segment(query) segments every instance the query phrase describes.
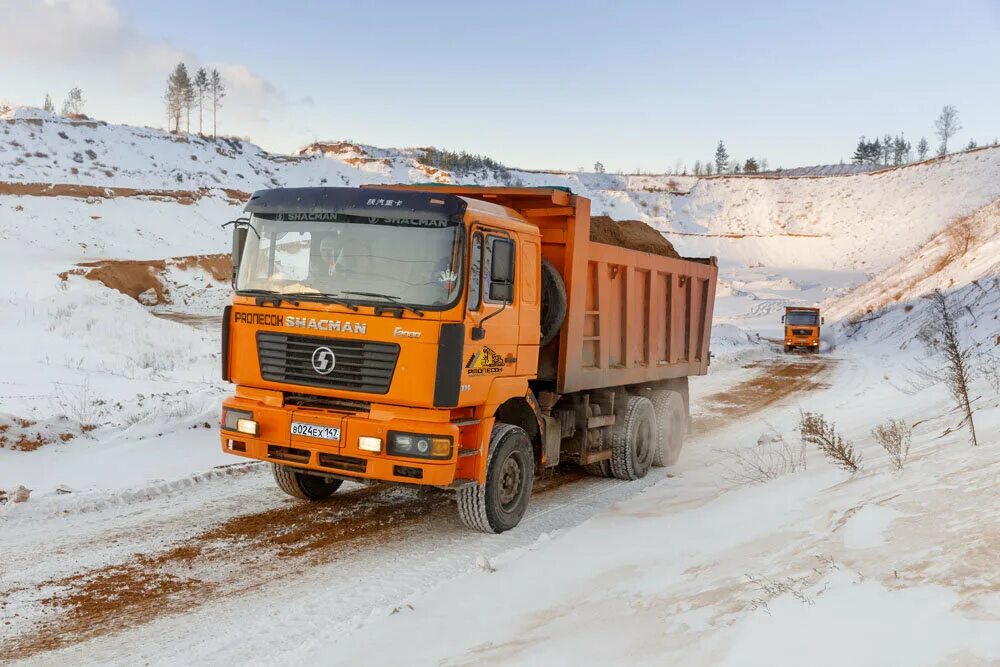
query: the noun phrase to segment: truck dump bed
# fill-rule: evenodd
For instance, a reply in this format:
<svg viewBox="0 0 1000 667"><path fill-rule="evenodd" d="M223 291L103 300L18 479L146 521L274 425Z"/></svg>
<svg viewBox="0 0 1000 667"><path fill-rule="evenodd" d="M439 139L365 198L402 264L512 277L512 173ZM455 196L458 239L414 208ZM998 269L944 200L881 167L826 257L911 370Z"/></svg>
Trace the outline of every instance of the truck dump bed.
<svg viewBox="0 0 1000 667"><path fill-rule="evenodd" d="M568 300L567 314L559 338L558 366L555 378L558 393L568 393L598 388L651 383L673 378L706 374L709 362L709 343L718 270L715 259L677 259L590 241L590 200L561 189L447 186L402 186L408 189L430 189L495 203L511 208L542 231L543 256L558 268L566 284Z"/></svg>

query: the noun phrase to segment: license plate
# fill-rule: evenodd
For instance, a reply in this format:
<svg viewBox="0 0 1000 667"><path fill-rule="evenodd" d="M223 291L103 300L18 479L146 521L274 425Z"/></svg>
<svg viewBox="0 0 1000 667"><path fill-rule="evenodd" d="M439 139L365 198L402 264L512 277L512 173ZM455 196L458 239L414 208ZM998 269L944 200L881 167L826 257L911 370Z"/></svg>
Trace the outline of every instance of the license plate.
<svg viewBox="0 0 1000 667"><path fill-rule="evenodd" d="M298 422L292 422L291 427L291 435L303 436L322 439L339 441L341 436L341 429L337 427L322 426Z"/></svg>

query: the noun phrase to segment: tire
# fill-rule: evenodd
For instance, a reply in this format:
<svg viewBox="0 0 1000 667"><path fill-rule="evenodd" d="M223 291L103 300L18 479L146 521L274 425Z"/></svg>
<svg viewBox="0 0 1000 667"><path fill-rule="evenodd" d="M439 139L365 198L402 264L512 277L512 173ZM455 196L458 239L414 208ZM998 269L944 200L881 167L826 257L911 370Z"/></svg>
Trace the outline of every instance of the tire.
<svg viewBox="0 0 1000 667"><path fill-rule="evenodd" d="M492 430L487 465L486 483L482 485L470 485L460 488L457 493L458 512L463 523L471 529L487 533L501 533L516 527L526 511L534 480L534 455L529 437L522 428L507 424L497 423Z"/></svg>
<svg viewBox="0 0 1000 667"><path fill-rule="evenodd" d="M629 396L622 421L614 426L612 432L612 447L611 470L614 477L624 480L635 480L644 477L648 472L652 464L655 450L656 418L652 402L644 396Z"/></svg>
<svg viewBox="0 0 1000 667"><path fill-rule="evenodd" d="M567 295L565 285L561 275L550 261L543 259L541 263L541 291L542 303L540 323L541 335L539 345L543 347L553 340L558 334L564 321L567 311Z"/></svg>
<svg viewBox="0 0 1000 667"><path fill-rule="evenodd" d="M609 478L613 476L611 471L610 460L606 459L595 463L587 464L582 467L587 474L594 476Z"/></svg>
<svg viewBox="0 0 1000 667"><path fill-rule="evenodd" d="M679 458L688 430L688 418L683 397L678 391L659 389L651 392L649 397L653 405L657 423L656 430L653 465L657 467L673 466Z"/></svg>
<svg viewBox="0 0 1000 667"><path fill-rule="evenodd" d="M326 478L304 472L291 467L276 464L272 464L273 475L278 487L287 494L301 500L315 501L327 499L335 493L342 484L341 480Z"/></svg>

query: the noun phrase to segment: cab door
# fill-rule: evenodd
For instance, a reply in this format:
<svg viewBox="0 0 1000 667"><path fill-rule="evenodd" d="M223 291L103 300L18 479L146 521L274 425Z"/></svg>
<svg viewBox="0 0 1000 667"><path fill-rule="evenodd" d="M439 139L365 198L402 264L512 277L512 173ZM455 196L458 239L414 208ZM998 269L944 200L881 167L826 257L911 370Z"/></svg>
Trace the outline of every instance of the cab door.
<svg viewBox="0 0 1000 667"><path fill-rule="evenodd" d="M467 328L461 397L460 404L480 404L485 400L493 378L516 375L520 325L519 321L518 258L518 242L515 235L498 229L474 226L471 233L469 289L467 300Z"/></svg>

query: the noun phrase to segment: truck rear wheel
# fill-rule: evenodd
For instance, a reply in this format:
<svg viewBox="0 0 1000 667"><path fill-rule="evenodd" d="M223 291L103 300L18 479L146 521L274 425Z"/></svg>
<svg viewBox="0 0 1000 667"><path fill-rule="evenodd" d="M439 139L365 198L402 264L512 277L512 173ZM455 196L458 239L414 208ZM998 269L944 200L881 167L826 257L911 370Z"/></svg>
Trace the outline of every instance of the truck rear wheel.
<svg viewBox="0 0 1000 667"><path fill-rule="evenodd" d="M542 307L540 319L541 336L539 345L544 348L558 333L566 316L567 308L567 296L564 281L555 266L548 259L543 259L541 263L541 287Z"/></svg>
<svg viewBox="0 0 1000 667"><path fill-rule="evenodd" d="M278 487L288 495L304 500L316 501L328 498L336 492L342 484L342 480L324 478L290 467L276 464L272 464L273 475Z"/></svg>
<svg viewBox="0 0 1000 667"><path fill-rule="evenodd" d="M612 473L609 460L606 459L595 463L587 464L583 466L584 471L589 475L609 478L613 476Z"/></svg>
<svg viewBox="0 0 1000 667"><path fill-rule="evenodd" d="M508 424L496 423L491 434L485 485L470 485L460 488L457 493L457 499L459 515L464 524L471 529L489 533L501 533L517 526L526 511L534 479L534 457L530 439L522 428Z"/></svg>
<svg viewBox="0 0 1000 667"><path fill-rule="evenodd" d="M612 456L610 460L612 474L615 478L626 480L635 480L644 477L648 472L652 464L656 445L656 416L652 402L644 396L629 396L623 419L612 428Z"/></svg>
<svg viewBox="0 0 1000 667"><path fill-rule="evenodd" d="M680 455L687 433L688 420L683 397L679 392L666 389L659 389L651 392L650 397L656 417L656 444L654 451L653 465L659 467L670 466L676 463Z"/></svg>

